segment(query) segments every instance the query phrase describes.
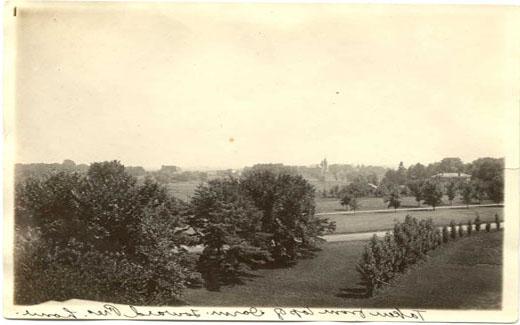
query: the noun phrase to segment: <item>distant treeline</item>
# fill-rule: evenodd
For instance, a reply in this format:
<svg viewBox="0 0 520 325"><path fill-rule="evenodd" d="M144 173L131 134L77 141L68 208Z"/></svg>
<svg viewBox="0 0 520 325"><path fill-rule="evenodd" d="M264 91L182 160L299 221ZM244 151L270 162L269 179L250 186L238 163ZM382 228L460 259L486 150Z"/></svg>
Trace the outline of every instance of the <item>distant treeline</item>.
<svg viewBox="0 0 520 325"><path fill-rule="evenodd" d="M29 178L36 178L43 179L61 172L74 172L82 174L86 173L90 166L86 164L76 164L74 161L66 159L61 163L41 163L23 164L19 163L15 165L15 178L16 182L22 182ZM182 171L179 167L175 166L163 165L160 170L152 171L148 171L140 166L126 166L125 171L132 176L143 179L147 176L149 176L162 184L166 184L174 182L178 182L195 181L204 182L208 180L208 173L200 171ZM227 171L215 171L216 176L223 176L230 172Z"/></svg>
<svg viewBox="0 0 520 325"><path fill-rule="evenodd" d="M164 165L157 171L148 171L140 166L126 166L124 171L140 180L150 177L161 184L166 184L178 182L195 182L204 183L210 180L234 177L253 171L267 170L277 173L283 173L301 176L307 180L331 185L316 193L324 197L342 198L346 191L355 197L372 196L382 197L398 188L399 194L416 196L425 181L437 175L444 188L441 190L446 191L447 180L459 183L465 178L459 175L465 176L472 181L471 195L480 200L485 197L489 198L495 201L501 201L503 194L503 180L504 158L480 158L465 164L460 158L450 157L427 165L419 163L413 164L407 168L402 161L395 170L381 166L341 164L328 164L326 159L313 166L295 166L280 164L258 164L238 170L190 171L183 171L179 167L171 165ZM76 164L71 160L66 160L61 164L57 163L47 164L42 163L32 164L16 164L15 169L16 182L21 182L28 178L44 178L60 172L69 172L86 173L90 165L82 164ZM461 196L464 190L460 184L456 184ZM451 178L447 173L456 176ZM418 201L422 200L419 194ZM350 185L348 191L346 187Z"/></svg>

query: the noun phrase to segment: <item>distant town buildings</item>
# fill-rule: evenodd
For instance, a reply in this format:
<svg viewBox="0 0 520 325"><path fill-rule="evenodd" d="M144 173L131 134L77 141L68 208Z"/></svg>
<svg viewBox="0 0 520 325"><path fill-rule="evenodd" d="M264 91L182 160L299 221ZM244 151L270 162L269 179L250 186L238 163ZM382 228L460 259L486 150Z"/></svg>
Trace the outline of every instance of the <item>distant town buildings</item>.
<svg viewBox="0 0 520 325"><path fill-rule="evenodd" d="M459 172L457 173L452 173L439 173L435 175L434 175L431 177L442 181L461 180L469 180L471 177L471 175Z"/></svg>
<svg viewBox="0 0 520 325"><path fill-rule="evenodd" d="M160 171L160 172L171 173L176 173L181 171L179 167L172 165L162 165Z"/></svg>
<svg viewBox="0 0 520 325"><path fill-rule="evenodd" d="M441 184L445 185L449 183L453 182L457 183L470 181L471 177L471 175L459 172L458 173L454 172L451 172L447 173L439 173L432 176L431 178L438 180Z"/></svg>

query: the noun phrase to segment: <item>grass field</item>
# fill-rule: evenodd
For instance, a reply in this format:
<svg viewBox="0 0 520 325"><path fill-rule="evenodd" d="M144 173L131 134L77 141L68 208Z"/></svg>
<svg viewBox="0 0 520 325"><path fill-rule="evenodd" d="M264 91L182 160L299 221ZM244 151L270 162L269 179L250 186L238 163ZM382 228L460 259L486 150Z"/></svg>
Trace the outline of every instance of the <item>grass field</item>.
<svg viewBox="0 0 520 325"><path fill-rule="evenodd" d="M316 213L330 212L347 211L345 207L341 206L339 199L333 198L328 198L316 197L315 201L316 203ZM392 210L391 208L389 209L382 198L372 197L364 197L358 199L359 206L358 211L367 210L385 209ZM415 208L419 207L414 197L409 196L401 198L401 208ZM444 195L441 206L450 206L448 198ZM461 201L460 197L456 197L453 202L453 205L464 205ZM493 202L486 200L481 204L493 203ZM422 203L420 207L429 207L423 204ZM478 202L474 202L471 204L478 204Z"/></svg>
<svg viewBox="0 0 520 325"><path fill-rule="evenodd" d="M188 182L176 182L167 184L166 186L169 192L177 198L187 202L190 199L197 187L202 182L196 181L190 181ZM333 198L324 198L317 196L315 200L316 204L316 213L347 211L340 203L339 199ZM387 205L384 203L383 198L368 197L358 199L358 201L360 206L358 210L361 211L366 210L387 209ZM401 208L414 208L418 207L414 197L402 197ZM458 196L454 201L452 205L463 205ZM449 205L448 197L444 197L442 205ZM481 203L492 203L487 201ZM427 207L424 204L420 207ZM478 202L473 203L477 204Z"/></svg>
<svg viewBox="0 0 520 325"><path fill-rule="evenodd" d="M201 184L201 182L197 181L190 181L188 182L176 182L167 184L166 186L169 192L175 197L181 200L185 201L189 201L194 192L197 187L197 186Z"/></svg>
<svg viewBox="0 0 520 325"><path fill-rule="evenodd" d="M388 307L443 308L447 309L466 308L490 309L499 307L501 298L501 270L502 232L482 233L483 232L447 244L432 252L427 261L413 267L399 278L388 288L371 298L365 298L363 289L359 284L360 279L355 267L365 242L342 242L325 244L322 250L315 259L302 260L292 268L256 271L241 285L223 287L220 292L210 292L204 289L190 289L185 292L184 301L190 305L207 306L299 306L322 307ZM446 289L450 287L448 295Z"/></svg>
<svg viewBox="0 0 520 325"><path fill-rule="evenodd" d="M335 215L325 216L330 220L336 222L336 233L346 233L367 232L371 231L392 229L396 221L403 221L408 214L419 219L425 219L432 218L435 225L441 226L449 224L453 220L457 223L461 222L465 224L470 220L474 220L477 212L482 221L493 221L497 213L502 221L503 219L503 207L478 207L467 209L441 209L433 211L399 211L396 213L392 212L370 213L366 213L360 212L355 214L345 215Z"/></svg>

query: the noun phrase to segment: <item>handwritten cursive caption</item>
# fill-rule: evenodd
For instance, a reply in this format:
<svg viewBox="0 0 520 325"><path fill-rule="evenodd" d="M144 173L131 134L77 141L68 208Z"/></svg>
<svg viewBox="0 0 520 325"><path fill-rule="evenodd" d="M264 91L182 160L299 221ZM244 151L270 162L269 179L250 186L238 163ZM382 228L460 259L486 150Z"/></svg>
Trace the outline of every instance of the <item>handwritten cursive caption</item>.
<svg viewBox="0 0 520 325"><path fill-rule="evenodd" d="M289 321L300 320L304 321L319 320L379 321L394 320L419 322L425 320L426 310L421 310L392 308L394 309L338 309L332 308L326 309L305 307L295 308L272 307L268 308L251 307L241 308L199 308L183 307L179 308L157 307L118 306L111 304L100 304L98 308L87 307L46 307L44 311L39 308L26 308L22 311L18 311L14 314L20 318L47 319L157 319L184 320L266 320ZM55 310L50 311L51 308L55 308Z"/></svg>

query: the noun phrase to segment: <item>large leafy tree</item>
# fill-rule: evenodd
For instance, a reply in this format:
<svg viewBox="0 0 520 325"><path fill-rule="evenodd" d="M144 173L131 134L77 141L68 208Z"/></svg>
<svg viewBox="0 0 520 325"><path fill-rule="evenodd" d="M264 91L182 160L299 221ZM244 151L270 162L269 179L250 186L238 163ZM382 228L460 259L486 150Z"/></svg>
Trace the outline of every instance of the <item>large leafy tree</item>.
<svg viewBox="0 0 520 325"><path fill-rule="evenodd" d="M491 181L490 180L488 185L487 192L488 196L493 202L498 203L502 202L504 198L504 181L503 176L497 175Z"/></svg>
<svg viewBox="0 0 520 325"><path fill-rule="evenodd" d="M393 207L396 211L400 206L401 204L400 191L398 186L395 186L391 187L386 195L384 200L387 204L388 208Z"/></svg>
<svg viewBox="0 0 520 325"><path fill-rule="evenodd" d="M446 185L446 194L448 197L449 202L450 200L450 205L454 204L453 203L453 201L457 193L457 185L454 181L450 182Z"/></svg>
<svg viewBox="0 0 520 325"><path fill-rule="evenodd" d="M82 237L86 236L87 228L87 224L80 214L79 206L74 193L80 186L82 180L79 174L61 172L46 178L29 178L25 181L17 184L15 198L15 217L16 225L25 229L29 227L37 229L41 232L42 240L47 241L53 245L65 245L71 236Z"/></svg>
<svg viewBox="0 0 520 325"><path fill-rule="evenodd" d="M419 163L417 163L417 164L409 166L408 170L407 171L407 177L408 181L418 180L422 180L428 177L427 173L426 168L425 166Z"/></svg>
<svg viewBox="0 0 520 325"><path fill-rule="evenodd" d="M459 188L462 200L462 201L467 207L472 203L473 193L473 189L470 183L466 182L464 182L460 184L460 188Z"/></svg>
<svg viewBox="0 0 520 325"><path fill-rule="evenodd" d="M481 204L483 199L485 198L487 193L488 187L488 183L480 179L475 179L471 181L472 191L473 198L475 199Z"/></svg>
<svg viewBox="0 0 520 325"><path fill-rule="evenodd" d="M422 187L422 196L425 204L430 205L435 211L435 207L441 204L442 200L443 193L441 185L436 181L431 179L427 179L424 183Z"/></svg>
<svg viewBox="0 0 520 325"><path fill-rule="evenodd" d="M440 172L444 172L453 173L463 172L464 168L464 164L460 158L456 157L448 157L450 158L445 158L441 160L439 164L439 168Z"/></svg>
<svg viewBox="0 0 520 325"><path fill-rule="evenodd" d="M407 185L409 189L411 194L415 197L415 199L418 204L419 207L423 199L422 190L422 186L424 182L424 180L420 179L416 179L411 181Z"/></svg>
<svg viewBox="0 0 520 325"><path fill-rule="evenodd" d="M479 158L471 163L472 171L471 169L472 180L475 184L474 193L479 201L486 196L493 201L498 203L503 200L504 182L504 158L498 158L500 159L486 157L488 158Z"/></svg>
<svg viewBox="0 0 520 325"><path fill-rule="evenodd" d="M266 246L265 239L260 232L262 214L252 203L249 199L241 194L238 179L223 179L221 180L212 180L205 185L201 185L197 188L191 201L192 215L190 222L200 233L200 243L205 247L199 261L199 269L205 279L206 287L210 290L219 290L221 281L238 281L240 273L250 267L255 267L269 260L269 256Z"/></svg>
<svg viewBox="0 0 520 325"><path fill-rule="evenodd" d="M262 231L273 235L270 247L270 251L276 263L290 263L300 256L310 254L318 245L322 241L321 236L328 231L332 231L335 225L327 220L315 216L314 189L307 181L300 176L283 173L276 174L271 171L252 171L245 174L241 180L241 187L245 194L252 200L254 204L262 213Z"/></svg>
<svg viewBox="0 0 520 325"><path fill-rule="evenodd" d="M18 186L16 196L16 212L17 226L25 228L22 234L35 233L39 235L17 242L17 248L22 253L16 263L18 283L26 283L25 286L42 288L43 292L34 293L46 299L69 299L79 294L86 299L105 300L115 296L137 303L153 303L167 297L170 301L178 297L190 276L189 259L183 245L190 243L185 230L183 204L168 195L165 189L149 179L139 185L134 177L125 172L125 167L116 161L92 164L85 176L69 172L56 174L45 179L30 179ZM88 288L81 287L85 283L90 283ZM48 287L42 287L41 283L48 283Z"/></svg>

